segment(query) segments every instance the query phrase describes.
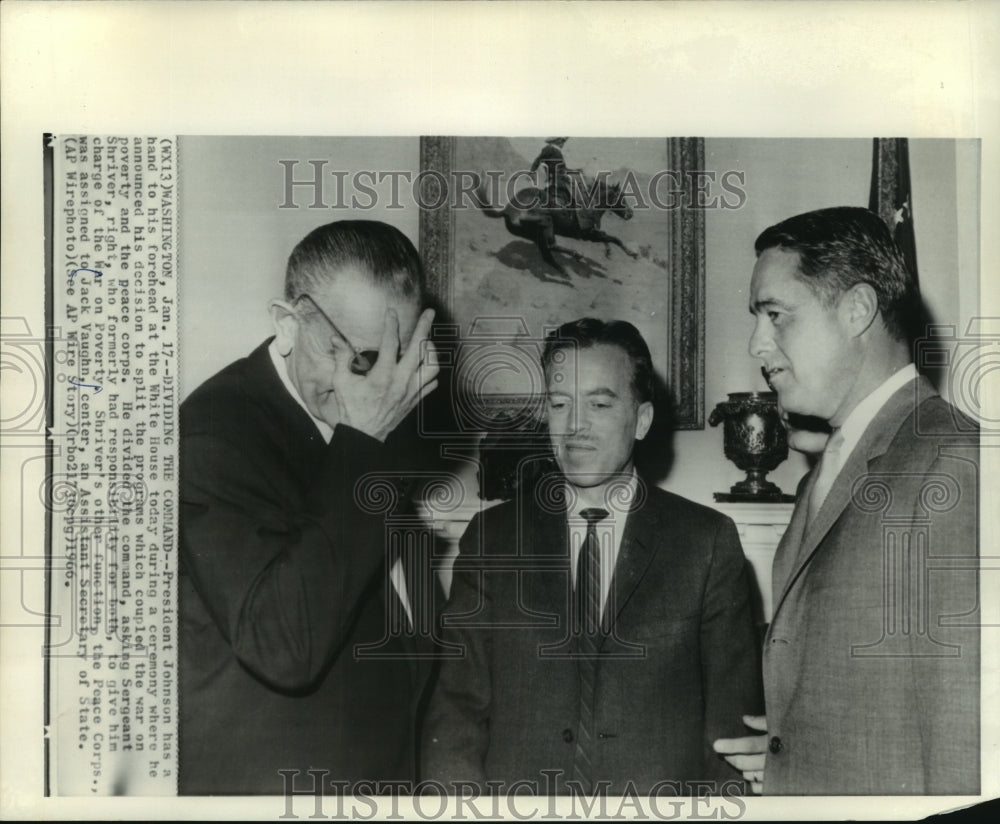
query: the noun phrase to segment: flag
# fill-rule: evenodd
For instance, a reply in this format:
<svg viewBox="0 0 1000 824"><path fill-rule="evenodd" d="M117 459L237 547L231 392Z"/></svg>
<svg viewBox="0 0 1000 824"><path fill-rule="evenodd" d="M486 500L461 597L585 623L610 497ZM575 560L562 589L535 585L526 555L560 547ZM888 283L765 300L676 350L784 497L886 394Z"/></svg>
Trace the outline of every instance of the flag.
<svg viewBox="0 0 1000 824"><path fill-rule="evenodd" d="M904 138L875 138L873 142L873 157L869 209L879 215L889 228L915 281L918 282L912 199L908 153L908 140Z"/></svg>

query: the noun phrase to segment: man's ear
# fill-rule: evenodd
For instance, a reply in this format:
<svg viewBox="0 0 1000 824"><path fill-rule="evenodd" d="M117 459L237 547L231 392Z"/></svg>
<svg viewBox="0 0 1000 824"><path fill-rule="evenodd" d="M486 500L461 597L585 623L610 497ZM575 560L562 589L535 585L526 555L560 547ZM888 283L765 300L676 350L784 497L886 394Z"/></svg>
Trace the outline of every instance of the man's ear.
<svg viewBox="0 0 1000 824"><path fill-rule="evenodd" d="M873 287L866 283L857 283L848 290L842 297L840 306L842 314L853 336L858 336L867 331L879 314L878 297Z"/></svg>
<svg viewBox="0 0 1000 824"><path fill-rule="evenodd" d="M287 303L281 300L275 299L270 302L268 307L272 322L279 354L284 357L288 356L294 347L297 334L298 322L293 308Z"/></svg>
<svg viewBox="0 0 1000 824"><path fill-rule="evenodd" d="M648 432L652 423L654 415L654 408L652 403L647 401L640 404L638 409L635 436L635 440L642 440Z"/></svg>

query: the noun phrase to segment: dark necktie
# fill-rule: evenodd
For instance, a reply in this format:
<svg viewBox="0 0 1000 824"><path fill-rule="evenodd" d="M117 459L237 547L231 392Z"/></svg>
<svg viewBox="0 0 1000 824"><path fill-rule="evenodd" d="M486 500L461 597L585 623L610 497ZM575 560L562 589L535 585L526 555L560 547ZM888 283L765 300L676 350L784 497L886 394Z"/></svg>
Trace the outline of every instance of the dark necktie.
<svg viewBox="0 0 1000 824"><path fill-rule="evenodd" d="M601 610L602 601L600 545L595 526L609 514L605 509L587 508L579 513L587 522L586 537L581 548L577 564L575 610L573 628L577 642L580 695L578 732L574 762L574 776L581 784L586 793L591 793L594 779L593 769L594 713L594 701L597 661L602 635Z"/></svg>

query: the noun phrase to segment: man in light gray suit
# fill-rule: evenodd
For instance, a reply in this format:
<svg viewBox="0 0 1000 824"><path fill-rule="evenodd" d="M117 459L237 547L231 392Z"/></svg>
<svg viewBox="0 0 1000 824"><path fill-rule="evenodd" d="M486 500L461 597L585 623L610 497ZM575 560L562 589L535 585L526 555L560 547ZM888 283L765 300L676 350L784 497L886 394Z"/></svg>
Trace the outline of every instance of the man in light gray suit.
<svg viewBox="0 0 1000 824"><path fill-rule="evenodd" d="M882 220L866 209L841 207L798 215L764 231L756 241L757 262L750 287L750 310L756 319L749 352L760 359L785 411L825 419L833 430L818 464L801 482L793 518L778 548L773 567L774 614L764 643L765 717L743 719L758 734L717 741L715 747L763 794L979 794L978 429L942 398L912 364L908 321L919 314L919 290Z"/></svg>

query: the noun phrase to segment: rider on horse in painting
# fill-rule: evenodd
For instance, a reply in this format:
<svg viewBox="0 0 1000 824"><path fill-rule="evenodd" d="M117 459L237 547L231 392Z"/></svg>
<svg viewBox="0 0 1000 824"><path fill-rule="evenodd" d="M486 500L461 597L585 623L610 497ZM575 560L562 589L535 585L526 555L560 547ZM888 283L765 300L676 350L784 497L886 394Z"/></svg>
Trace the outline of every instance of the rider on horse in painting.
<svg viewBox="0 0 1000 824"><path fill-rule="evenodd" d="M610 184L610 173L600 174L586 189L576 190L571 175L580 175L580 170L567 169L561 150L568 138L548 138L546 146L532 165L532 173L544 162L546 169L546 191L528 186L518 190L506 205L492 205L482 174L476 188L476 204L482 213L489 218L502 218L509 233L527 239L535 243L543 259L567 278L571 274L553 253L558 252L582 261L585 256L576 250L558 245L555 237L560 236L605 244L605 254L610 257L610 245L616 245L630 257L637 258L639 254L619 238L601 230L603 213L610 212L626 221L633 217L633 211L623 195L622 183Z"/></svg>
<svg viewBox="0 0 1000 824"><path fill-rule="evenodd" d="M533 175L540 166L544 166L546 173L546 183L547 201L542 205L556 208L563 207L574 208L576 204L570 174L580 174L581 170L568 168L562 152L562 148L568 140L568 136L547 138L545 146L533 162L530 170Z"/></svg>

